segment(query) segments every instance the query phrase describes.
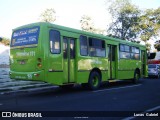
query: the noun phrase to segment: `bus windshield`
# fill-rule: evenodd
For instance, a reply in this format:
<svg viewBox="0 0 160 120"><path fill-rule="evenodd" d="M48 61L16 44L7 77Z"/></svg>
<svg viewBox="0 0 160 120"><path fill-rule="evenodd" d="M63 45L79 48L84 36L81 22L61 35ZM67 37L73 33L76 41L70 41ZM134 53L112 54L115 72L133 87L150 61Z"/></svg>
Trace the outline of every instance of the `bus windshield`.
<svg viewBox="0 0 160 120"><path fill-rule="evenodd" d="M11 46L12 47L23 46L37 44L38 42L39 33L40 29L38 26L34 26L36 27L29 28L25 28L14 31L12 35Z"/></svg>

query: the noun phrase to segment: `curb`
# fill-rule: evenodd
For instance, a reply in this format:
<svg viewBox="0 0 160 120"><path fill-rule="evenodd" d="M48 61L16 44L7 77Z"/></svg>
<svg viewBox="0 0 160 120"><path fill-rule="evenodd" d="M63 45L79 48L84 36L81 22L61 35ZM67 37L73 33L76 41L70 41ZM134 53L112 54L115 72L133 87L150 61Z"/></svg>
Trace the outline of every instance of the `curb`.
<svg viewBox="0 0 160 120"><path fill-rule="evenodd" d="M37 93L49 92L54 90L54 89L59 87L57 86L45 86L47 87L42 87L34 88L26 89L16 90L8 91L0 92L0 95L9 95L20 94L24 94Z"/></svg>
<svg viewBox="0 0 160 120"><path fill-rule="evenodd" d="M51 84L39 81L31 81L25 80L27 81L23 80L22 81L11 79L9 77L9 65L4 64L0 64L0 96L4 95L8 95L23 94L34 93L38 93L42 92L41 93L49 91L53 91L56 88L58 88L58 86L54 86Z"/></svg>

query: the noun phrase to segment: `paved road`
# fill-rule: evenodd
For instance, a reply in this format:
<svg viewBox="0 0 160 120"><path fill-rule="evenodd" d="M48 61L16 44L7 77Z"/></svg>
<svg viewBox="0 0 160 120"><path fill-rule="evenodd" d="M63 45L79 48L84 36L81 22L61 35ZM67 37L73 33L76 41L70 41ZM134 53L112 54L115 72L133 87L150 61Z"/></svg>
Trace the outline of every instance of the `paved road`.
<svg viewBox="0 0 160 120"><path fill-rule="evenodd" d="M9 68L0 68L0 95L5 94L12 94L16 92L17 93L21 93L32 92L36 91L36 92L41 90L43 91L50 90L56 86L51 85L47 83L36 81L30 81L18 80L10 79L9 76Z"/></svg>
<svg viewBox="0 0 160 120"><path fill-rule="evenodd" d="M43 115L54 116L58 116L66 117L67 114L71 116L71 117L75 116L79 116L81 110L82 116L89 117L102 116L101 118L106 116L111 117L118 116L117 120L121 118L128 120L129 119L136 118L138 117L133 117L134 113L139 113L143 114L149 112L155 112L159 111L159 119L160 117L160 80L155 78L151 79L142 79L140 83L136 84L133 84L129 82L122 82L112 83L108 85L104 85L98 90L94 91L90 91L83 89L79 86L75 86L72 90L66 90L58 88L53 89L53 91L45 92L32 93L32 94L17 95L16 93L12 95L4 95L0 97L0 111L42 111L40 112L47 111L51 111L43 114ZM158 119L158 117L154 117L151 119ZM52 111L62 111L60 112L54 112ZM89 112L83 112L87 110ZM75 118L78 119L80 118Z"/></svg>

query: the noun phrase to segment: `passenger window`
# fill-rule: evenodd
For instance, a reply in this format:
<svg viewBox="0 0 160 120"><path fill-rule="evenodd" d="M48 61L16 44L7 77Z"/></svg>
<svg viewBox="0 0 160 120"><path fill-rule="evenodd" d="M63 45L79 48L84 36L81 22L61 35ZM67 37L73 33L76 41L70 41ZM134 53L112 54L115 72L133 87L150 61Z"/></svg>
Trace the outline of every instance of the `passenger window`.
<svg viewBox="0 0 160 120"><path fill-rule="evenodd" d="M140 58L140 52L139 48L135 47L131 47L127 45L121 44L120 45L120 50L119 55L120 53L120 58L128 59L132 59L139 60Z"/></svg>
<svg viewBox="0 0 160 120"><path fill-rule="evenodd" d="M87 37L86 36L82 36L81 34L80 39L80 54L83 56L87 56L88 54L88 50Z"/></svg>
<svg viewBox="0 0 160 120"><path fill-rule="evenodd" d="M124 45L121 44L120 47L120 51L123 51L121 52L125 51L125 49Z"/></svg>
<svg viewBox="0 0 160 120"><path fill-rule="evenodd" d="M60 52L60 32L55 30L50 30L49 38L50 40L50 49L51 53L55 54L59 54Z"/></svg>
<svg viewBox="0 0 160 120"><path fill-rule="evenodd" d="M130 57L130 46L122 44L120 44L120 50L119 55L120 53L120 58L126 59L130 59L131 55Z"/></svg>
<svg viewBox="0 0 160 120"><path fill-rule="evenodd" d="M120 52L120 58L124 58L129 59L130 57L130 53L124 52Z"/></svg>
<svg viewBox="0 0 160 120"><path fill-rule="evenodd" d="M139 48L133 47L131 47L131 59L139 60L140 58L140 52Z"/></svg>
<svg viewBox="0 0 160 120"><path fill-rule="evenodd" d="M94 56L97 57L95 56L100 57L105 57L106 55L105 45L105 41L99 39L93 38L89 38L89 54L90 56Z"/></svg>
<svg viewBox="0 0 160 120"><path fill-rule="evenodd" d="M127 45L125 45L125 52L130 52L130 47Z"/></svg>

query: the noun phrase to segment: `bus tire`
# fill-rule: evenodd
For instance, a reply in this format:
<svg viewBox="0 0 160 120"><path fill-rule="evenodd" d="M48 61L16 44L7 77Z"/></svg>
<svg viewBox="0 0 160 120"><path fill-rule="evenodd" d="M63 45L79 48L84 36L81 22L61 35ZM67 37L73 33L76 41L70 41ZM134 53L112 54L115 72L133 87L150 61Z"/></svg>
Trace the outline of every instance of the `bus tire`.
<svg viewBox="0 0 160 120"><path fill-rule="evenodd" d="M138 70L135 70L134 75L134 77L132 81L134 84L138 83L140 78L140 74Z"/></svg>
<svg viewBox="0 0 160 120"><path fill-rule="evenodd" d="M92 72L91 72L88 82L89 89L94 90L98 89L100 87L101 79L101 78L98 72L94 71Z"/></svg>

